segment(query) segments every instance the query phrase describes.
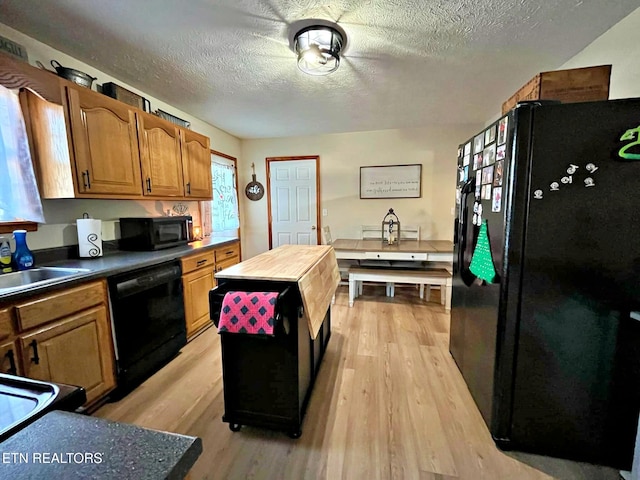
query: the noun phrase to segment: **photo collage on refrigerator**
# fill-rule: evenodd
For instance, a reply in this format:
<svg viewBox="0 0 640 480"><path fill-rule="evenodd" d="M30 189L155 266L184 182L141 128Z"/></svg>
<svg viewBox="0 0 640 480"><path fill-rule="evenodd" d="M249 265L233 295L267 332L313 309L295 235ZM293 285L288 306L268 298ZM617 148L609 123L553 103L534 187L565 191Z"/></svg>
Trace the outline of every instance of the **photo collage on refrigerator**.
<svg viewBox="0 0 640 480"><path fill-rule="evenodd" d="M505 116L469 141L465 144L460 146L458 152L458 185L456 189L456 205L460 204L462 186L475 174L475 203L474 214L477 214L473 224L480 226L482 213L478 211L483 201L490 202L490 212L500 212L502 208L502 187L506 156L508 124L509 118ZM488 209L489 205L484 205Z"/></svg>

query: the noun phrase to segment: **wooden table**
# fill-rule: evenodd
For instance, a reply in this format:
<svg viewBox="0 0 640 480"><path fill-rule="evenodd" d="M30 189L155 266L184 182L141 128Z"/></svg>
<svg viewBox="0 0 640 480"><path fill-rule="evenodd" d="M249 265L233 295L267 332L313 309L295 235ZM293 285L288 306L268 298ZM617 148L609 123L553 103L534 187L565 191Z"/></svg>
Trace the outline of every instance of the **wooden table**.
<svg viewBox="0 0 640 480"><path fill-rule="evenodd" d="M395 260L441 262L453 262L453 242L443 240L402 240L399 244L393 245L383 244L381 240L337 239L332 243L337 259L365 260Z"/></svg>
<svg viewBox="0 0 640 480"><path fill-rule="evenodd" d="M453 245L452 241L434 240L403 240L398 244L392 245L384 244L381 240L361 239L337 239L332 243L337 259L348 260L358 260L362 266L363 261L367 262L366 267L376 267L376 262L380 263L382 279L385 280L384 270L390 269L389 278L386 282L386 291L388 296L394 297L394 283L392 279L397 277L400 272L407 272L407 262L427 262L422 265L444 268L451 274L453 258ZM451 280L449 278L445 291L441 295L446 310L450 310ZM357 295L354 288L361 292L361 281L356 288L350 280L349 295L349 303L352 307L354 299ZM407 276L406 280L412 280L409 282L414 284L416 280ZM423 290L420 286L421 298L423 297Z"/></svg>

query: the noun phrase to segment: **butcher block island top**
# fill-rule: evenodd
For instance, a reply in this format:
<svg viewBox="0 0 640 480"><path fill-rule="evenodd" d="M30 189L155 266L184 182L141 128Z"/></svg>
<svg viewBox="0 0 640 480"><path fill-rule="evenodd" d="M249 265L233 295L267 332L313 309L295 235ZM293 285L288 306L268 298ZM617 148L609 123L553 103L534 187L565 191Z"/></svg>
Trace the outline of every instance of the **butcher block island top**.
<svg viewBox="0 0 640 480"><path fill-rule="evenodd" d="M279 282L296 282L302 299L311 337L315 339L324 319L332 297L340 282L340 276L334 249L329 246L283 245L216 273L215 277L220 280L259 280Z"/></svg>

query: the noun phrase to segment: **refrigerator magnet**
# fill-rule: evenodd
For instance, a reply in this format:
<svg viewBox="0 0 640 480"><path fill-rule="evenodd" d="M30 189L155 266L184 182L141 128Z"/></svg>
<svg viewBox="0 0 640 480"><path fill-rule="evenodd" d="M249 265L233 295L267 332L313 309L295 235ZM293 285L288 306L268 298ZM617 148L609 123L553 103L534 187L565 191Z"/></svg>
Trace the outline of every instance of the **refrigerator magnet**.
<svg viewBox="0 0 640 480"><path fill-rule="evenodd" d="M491 185L482 185L482 187L481 196L482 200L491 200L491 189L492 189Z"/></svg>
<svg viewBox="0 0 640 480"><path fill-rule="evenodd" d="M498 146L496 152L496 160L503 160L506 156L506 145L500 145L502 146Z"/></svg>
<svg viewBox="0 0 640 480"><path fill-rule="evenodd" d="M478 134L474 139L474 153L478 153L482 151L484 147L484 135L482 134Z"/></svg>
<svg viewBox="0 0 640 480"><path fill-rule="evenodd" d="M465 155L463 159L463 164L464 166L468 166L470 163L470 155Z"/></svg>
<svg viewBox="0 0 640 480"><path fill-rule="evenodd" d="M463 166L463 171L464 181L466 182L469 178L469 166L465 166L464 168Z"/></svg>
<svg viewBox="0 0 640 480"><path fill-rule="evenodd" d="M475 197L476 199L480 199L481 197L481 183L477 183L476 186L475 193Z"/></svg>
<svg viewBox="0 0 640 480"><path fill-rule="evenodd" d="M491 165L495 163L496 157L496 145L494 144L489 146L483 150L483 164L484 166Z"/></svg>
<svg viewBox="0 0 640 480"><path fill-rule="evenodd" d="M487 167L483 168L482 173L482 184L491 184L493 183L494 171L494 166L492 165Z"/></svg>
<svg viewBox="0 0 640 480"><path fill-rule="evenodd" d="M495 165L493 180L493 185L497 187L502 185L503 171L504 162L502 161L498 161Z"/></svg>
<svg viewBox="0 0 640 480"><path fill-rule="evenodd" d="M477 170L476 173L476 186L481 185L482 183L482 170Z"/></svg>
<svg viewBox="0 0 640 480"><path fill-rule="evenodd" d="M471 142L468 142L464 147L464 154L465 156L469 156L471 153Z"/></svg>
<svg viewBox="0 0 640 480"><path fill-rule="evenodd" d="M508 122L508 117L504 117L499 121L498 126L498 132L497 137L498 135L497 144L500 145L505 144L506 142Z"/></svg>
<svg viewBox="0 0 640 480"><path fill-rule="evenodd" d="M496 133L496 129L495 125L486 130L485 132L485 136L484 141L485 145L487 145L494 142L495 141Z"/></svg>
<svg viewBox="0 0 640 480"><path fill-rule="evenodd" d="M492 212L500 212L501 210L502 187L495 187L497 188L493 188L492 197Z"/></svg>

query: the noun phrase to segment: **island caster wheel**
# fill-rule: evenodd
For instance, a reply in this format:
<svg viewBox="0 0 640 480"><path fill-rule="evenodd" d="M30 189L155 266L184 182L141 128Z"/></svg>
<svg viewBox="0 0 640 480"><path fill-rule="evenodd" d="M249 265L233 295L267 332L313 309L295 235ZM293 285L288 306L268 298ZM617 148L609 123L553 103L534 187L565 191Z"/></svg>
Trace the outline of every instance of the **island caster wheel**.
<svg viewBox="0 0 640 480"><path fill-rule="evenodd" d="M289 432L288 435L289 437L293 439L297 439L301 437L302 432L298 429L299 430Z"/></svg>
<svg viewBox="0 0 640 480"><path fill-rule="evenodd" d="M236 432L240 431L241 427L241 425L236 423L231 423L229 424L229 428L232 432Z"/></svg>

